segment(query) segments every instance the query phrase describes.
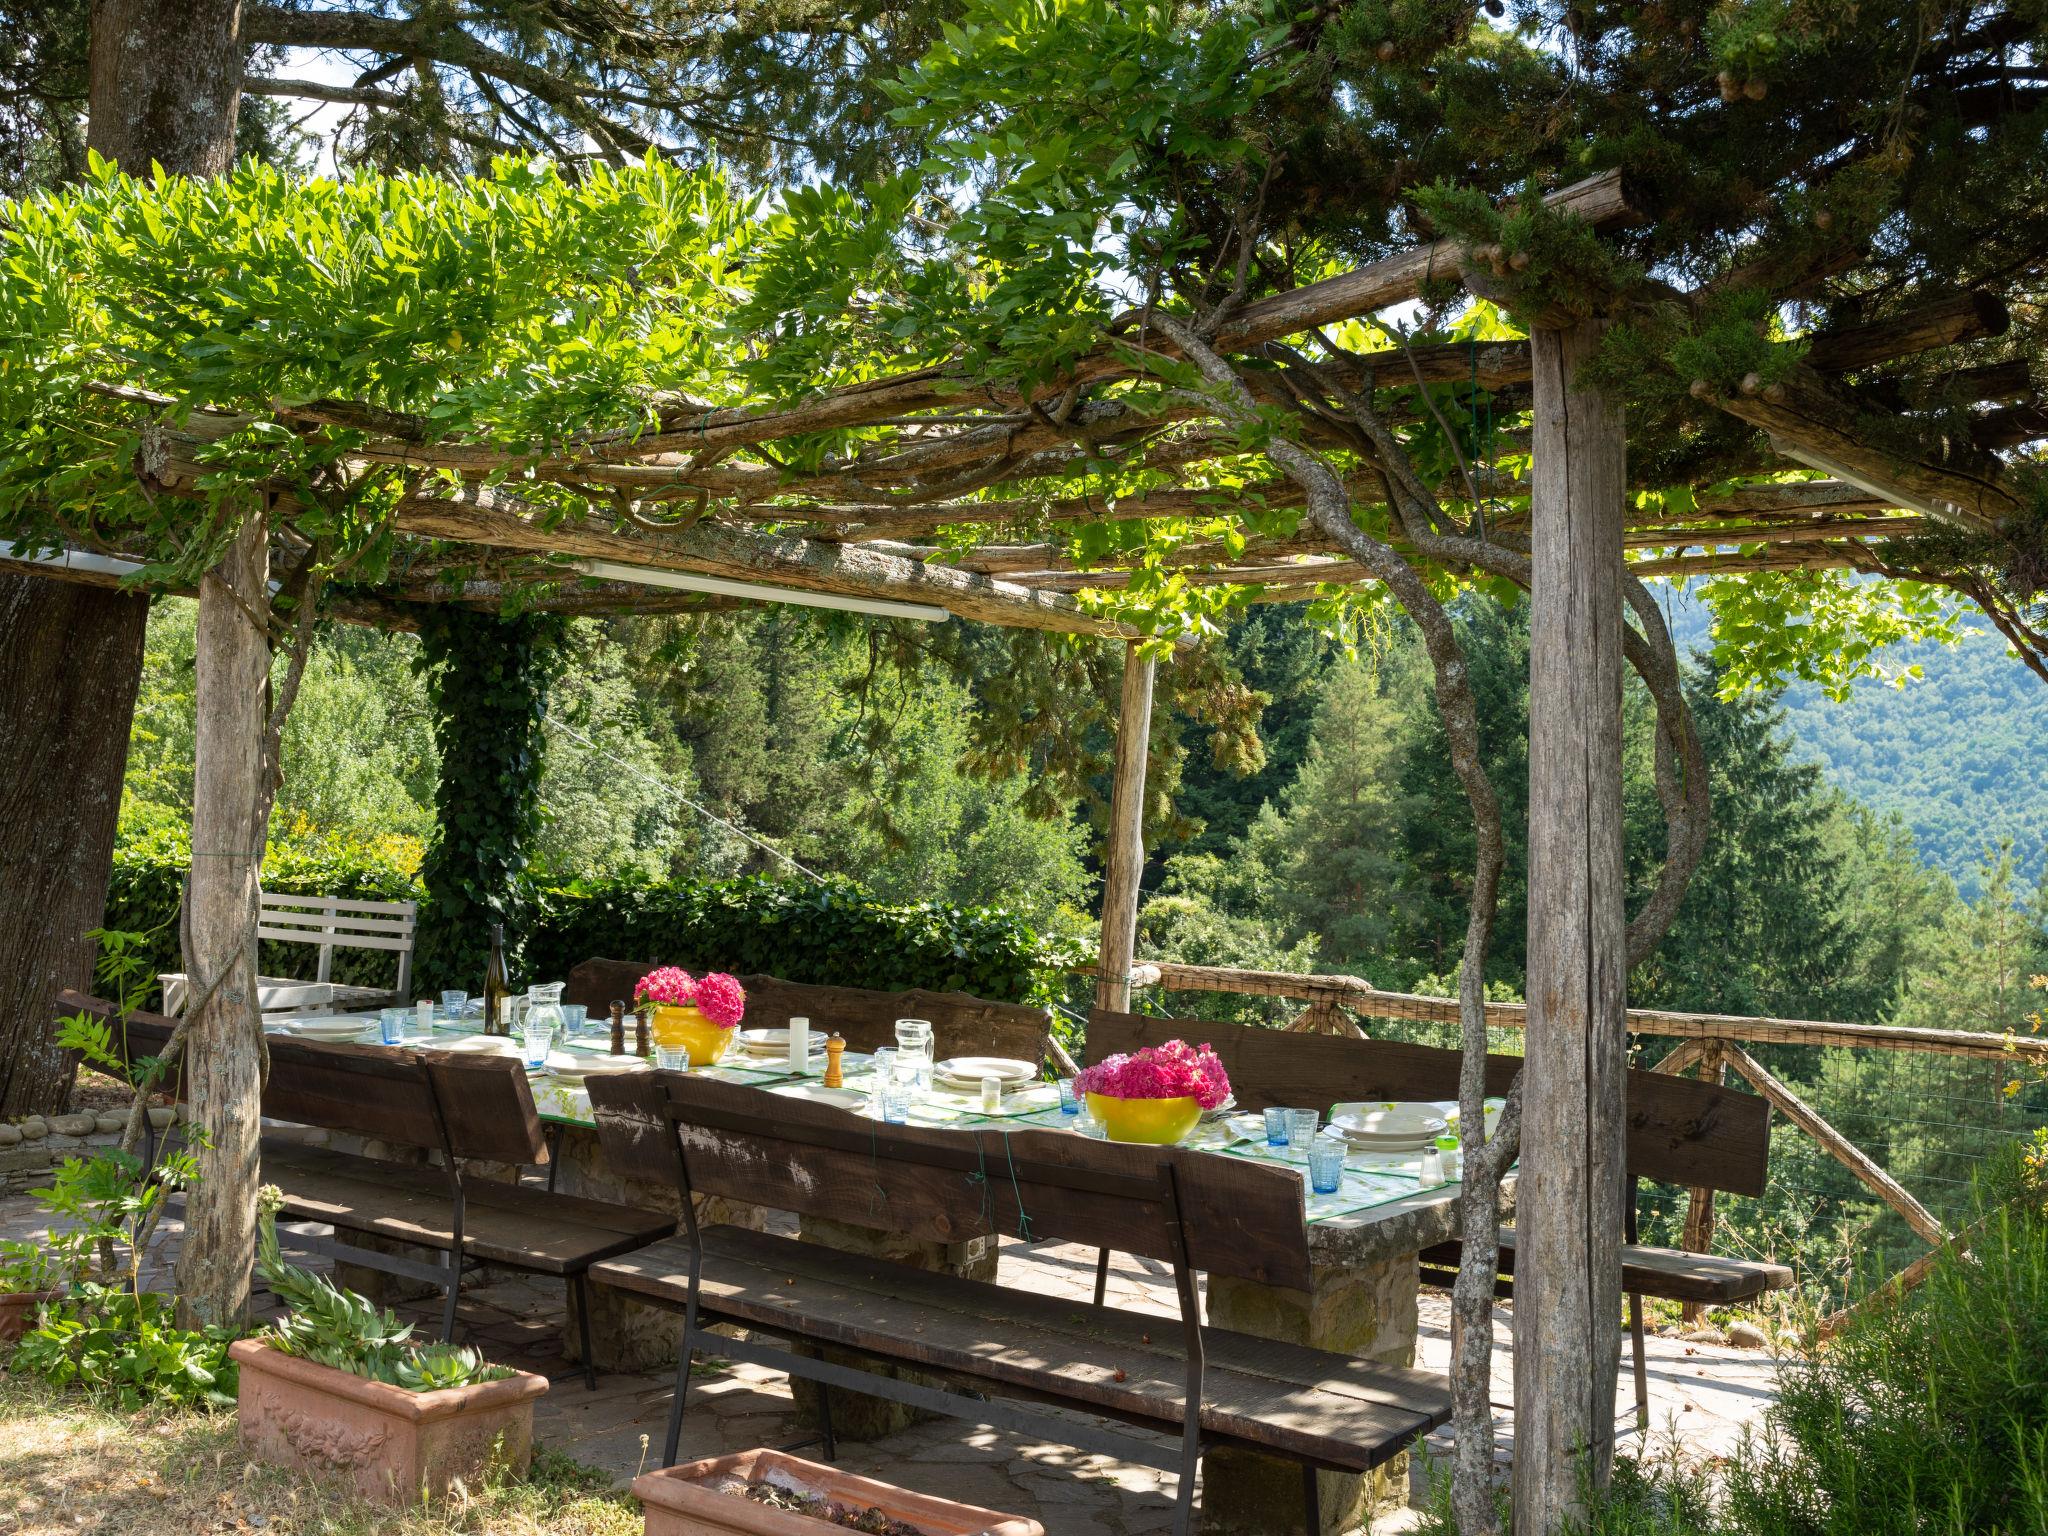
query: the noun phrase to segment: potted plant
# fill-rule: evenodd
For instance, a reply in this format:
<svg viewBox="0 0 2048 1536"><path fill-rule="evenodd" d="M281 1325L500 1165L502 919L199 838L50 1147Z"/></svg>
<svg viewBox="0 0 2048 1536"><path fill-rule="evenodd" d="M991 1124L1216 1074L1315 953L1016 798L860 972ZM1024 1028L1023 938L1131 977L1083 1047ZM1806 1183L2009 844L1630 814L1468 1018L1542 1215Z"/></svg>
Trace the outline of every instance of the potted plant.
<svg viewBox="0 0 2048 1536"><path fill-rule="evenodd" d="M1109 1141L1167 1145L1179 1143L1197 1125L1203 1112L1221 1107L1231 1092L1226 1072L1210 1046L1192 1047L1178 1039L1134 1052L1110 1056L1081 1072L1075 1082L1092 1115L1102 1124Z"/></svg>
<svg viewBox="0 0 2048 1536"><path fill-rule="evenodd" d="M833 1531L854 1530L877 1536L1044 1536L1044 1528L1036 1521L901 1489L774 1450L759 1449L687 1463L636 1478L631 1491L643 1502L645 1536L829 1536Z"/></svg>
<svg viewBox="0 0 2048 1536"><path fill-rule="evenodd" d="M710 973L698 979L677 967L661 967L642 977L635 987L636 1003L651 1006L650 1034L657 1048L667 1051L687 1050L690 1066L709 1066L724 1056L744 1015L745 992L735 978L725 973Z"/></svg>
<svg viewBox="0 0 2048 1536"><path fill-rule="evenodd" d="M65 1293L72 1277L68 1269L41 1245L11 1240L0 1244L0 1346L11 1345L19 1339L45 1303L55 1300Z"/></svg>
<svg viewBox="0 0 2048 1536"><path fill-rule="evenodd" d="M265 1191L258 1270L291 1312L267 1335L238 1341L230 1351L239 1368L238 1410L243 1444L261 1460L342 1476L366 1497L400 1506L443 1494L458 1480L475 1487L489 1470L523 1471L530 1459L534 1401L548 1389L545 1377L485 1363L473 1348L412 1341L412 1328L364 1298L281 1261L275 1230L276 1191Z"/></svg>

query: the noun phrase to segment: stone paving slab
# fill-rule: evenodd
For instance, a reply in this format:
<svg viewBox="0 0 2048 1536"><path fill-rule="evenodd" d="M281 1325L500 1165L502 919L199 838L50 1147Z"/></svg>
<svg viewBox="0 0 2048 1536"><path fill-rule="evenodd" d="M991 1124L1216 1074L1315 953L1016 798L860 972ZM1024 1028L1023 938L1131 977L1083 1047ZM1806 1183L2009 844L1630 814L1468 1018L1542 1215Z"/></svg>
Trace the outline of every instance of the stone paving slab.
<svg viewBox="0 0 2048 1536"><path fill-rule="evenodd" d="M841 1464L917 1490L938 1493L1037 1518L1059 1536L1149 1536L1169 1528L1174 1478L1037 1438L938 1419L870 1444L841 1444ZM494 1273L465 1289L460 1309L464 1335L504 1362L562 1377L536 1407L538 1441L626 1481L659 1458L673 1375L604 1374L593 1393L559 1351L564 1300L560 1282ZM1724 1454L1774 1399L1772 1362L1765 1353L1654 1336L1648 1341L1653 1437L1676 1436L1688 1456ZM785 1379L760 1367L726 1363L699 1366L681 1445L684 1458L793 1442L801 1436ZM1080 1300L1092 1294L1096 1256L1074 1245L1004 1246L1004 1283ZM1119 1254L1112 1265L1108 1297L1115 1304L1171 1317L1177 1308L1166 1266ZM1445 1371L1449 1356L1449 1298L1423 1293L1416 1365ZM1511 1311L1497 1309L1494 1396L1500 1414L1503 1463L1512 1442ZM32 1200L0 1196L0 1237L34 1238L46 1230ZM1625 1353L1618 1398L1624 1409L1624 1449L1640 1442L1632 1411L1633 1388ZM182 1229L167 1220L149 1270L165 1277ZM429 1332L439 1319L433 1303L400 1306ZM1448 1453L1449 1439L1440 1435L1415 1463L1418 1484L1426 1461ZM1375 1532L1400 1529L1400 1521L1381 1519Z"/></svg>

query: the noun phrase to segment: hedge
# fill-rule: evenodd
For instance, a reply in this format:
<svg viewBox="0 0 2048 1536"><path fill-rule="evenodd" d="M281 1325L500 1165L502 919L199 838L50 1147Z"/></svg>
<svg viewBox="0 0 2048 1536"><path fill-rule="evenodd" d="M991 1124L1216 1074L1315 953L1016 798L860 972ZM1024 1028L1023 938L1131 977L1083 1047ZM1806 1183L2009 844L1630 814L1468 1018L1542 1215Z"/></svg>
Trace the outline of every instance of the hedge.
<svg viewBox="0 0 2048 1536"><path fill-rule="evenodd" d="M1050 997L1058 972L1074 959L1063 945L1004 910L932 904L883 904L867 899L851 881L817 884L758 876L722 881L600 880L530 887L522 904L534 919L517 944L514 978L562 979L575 963L593 957L664 961L695 968L773 974L791 981L893 990L914 987L964 991L995 1001L1038 1001ZM366 843L332 835L290 837L266 850L264 888L281 893L332 894L371 900L420 900L418 844L399 838ZM161 832L123 841L115 857L104 926L147 934L153 971L180 969L177 916L189 844L180 832ZM342 950L336 953L332 979L349 984L390 986L395 978L395 957L386 953ZM264 942L258 956L264 974L310 976L313 957L304 946Z"/></svg>

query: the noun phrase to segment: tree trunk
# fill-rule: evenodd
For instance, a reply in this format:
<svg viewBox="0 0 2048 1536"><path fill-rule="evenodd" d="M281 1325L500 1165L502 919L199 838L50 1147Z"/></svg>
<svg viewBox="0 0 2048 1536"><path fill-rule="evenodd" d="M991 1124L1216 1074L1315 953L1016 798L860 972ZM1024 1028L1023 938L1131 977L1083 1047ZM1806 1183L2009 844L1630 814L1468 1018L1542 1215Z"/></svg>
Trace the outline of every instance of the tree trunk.
<svg viewBox="0 0 2048 1536"><path fill-rule="evenodd" d="M1134 957L1136 916L1144 861L1143 831L1144 797L1155 668L1153 659L1132 642L1127 648L1121 696L1103 888L1097 978L1097 1006L1110 1011L1129 1011L1130 973Z"/></svg>
<svg viewBox="0 0 2048 1536"><path fill-rule="evenodd" d="M134 704L140 679L147 597L97 590L38 576L0 575L0 1117L60 1108L69 1093L74 1063L48 1047L50 996L65 986L90 990L92 952L83 934L101 925ZM242 65L238 0L95 0L91 20L88 146L134 173L146 175L154 162L173 174L212 176L232 165Z"/></svg>
<svg viewBox="0 0 2048 1536"><path fill-rule="evenodd" d="M153 161L175 176L214 177L232 167L243 67L240 0L94 0L91 10L88 146L133 175L147 177Z"/></svg>
<svg viewBox="0 0 2048 1536"><path fill-rule="evenodd" d="M61 1110L69 1099L76 1058L51 1046L52 998L64 987L90 991L95 948L85 935L102 921L148 609L147 597L47 578L0 575L0 719L12 727L0 729L0 993L0 1120Z"/></svg>
<svg viewBox="0 0 2048 1536"><path fill-rule="evenodd" d="M201 1322L224 1324L238 1321L246 1308L256 1230L255 1200L263 1044L256 1002L256 919L269 798L264 782L271 643L257 619L269 615L267 533L264 518L251 517L219 564L201 580L197 637L193 855L185 892L185 962L195 1006L186 1019L185 1081L193 1119L205 1133L187 1206L187 1228L176 1271L182 1306Z"/></svg>
<svg viewBox="0 0 2048 1536"><path fill-rule="evenodd" d="M1583 1475L1602 1483L1611 1464L1620 1340L1620 1244L1623 1224L1626 937L1622 829L1622 517L1626 483L1622 414L1616 405L1576 384L1576 372L1599 343L1602 325L1586 322L1532 336L1534 402L1530 734L1528 1001L1515 1315L1514 1528L1519 1536L1553 1536L1578 1507Z"/></svg>

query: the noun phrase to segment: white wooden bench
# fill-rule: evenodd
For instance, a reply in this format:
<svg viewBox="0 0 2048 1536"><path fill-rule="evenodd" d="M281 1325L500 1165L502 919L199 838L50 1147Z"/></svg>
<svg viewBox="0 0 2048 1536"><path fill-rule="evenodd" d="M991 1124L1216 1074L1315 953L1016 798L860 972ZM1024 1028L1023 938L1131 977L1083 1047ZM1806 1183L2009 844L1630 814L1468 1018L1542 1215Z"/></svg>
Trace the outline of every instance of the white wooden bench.
<svg viewBox="0 0 2048 1536"><path fill-rule="evenodd" d="M263 892L259 901L258 938L312 946L319 952L313 980L258 976L259 1010L266 1013L318 1009L341 1011L399 1005L409 1002L418 903L369 901L331 896L308 896ZM343 985L330 980L335 949L382 950L397 953L396 985L389 989ZM189 980L184 973L159 974L165 1013L176 1017L184 1012Z"/></svg>

